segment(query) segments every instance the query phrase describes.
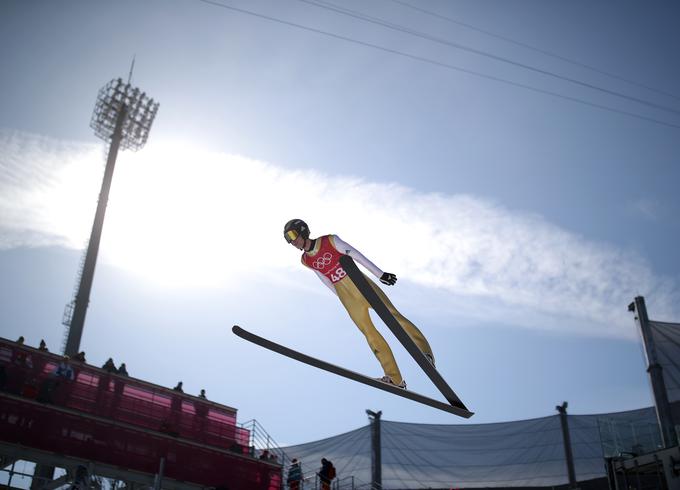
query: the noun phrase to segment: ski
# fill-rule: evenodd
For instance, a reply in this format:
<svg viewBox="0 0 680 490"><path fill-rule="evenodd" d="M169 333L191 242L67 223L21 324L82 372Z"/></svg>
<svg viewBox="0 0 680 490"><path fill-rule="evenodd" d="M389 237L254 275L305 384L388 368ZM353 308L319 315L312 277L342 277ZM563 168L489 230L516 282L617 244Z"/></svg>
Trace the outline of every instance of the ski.
<svg viewBox="0 0 680 490"><path fill-rule="evenodd" d="M430 379L449 402L453 406L471 415L472 414L435 368L424 355L390 312L373 289L364 275L349 255L342 255L339 260L344 270L379 316L405 348Z"/></svg>
<svg viewBox="0 0 680 490"><path fill-rule="evenodd" d="M432 399L414 392L396 387L361 374L327 362L307 355L281 345L247 331L236 325L232 329L233 333L245 340L290 358L329 372L391 393L465 418L471 417L474 414L463 408Z"/></svg>

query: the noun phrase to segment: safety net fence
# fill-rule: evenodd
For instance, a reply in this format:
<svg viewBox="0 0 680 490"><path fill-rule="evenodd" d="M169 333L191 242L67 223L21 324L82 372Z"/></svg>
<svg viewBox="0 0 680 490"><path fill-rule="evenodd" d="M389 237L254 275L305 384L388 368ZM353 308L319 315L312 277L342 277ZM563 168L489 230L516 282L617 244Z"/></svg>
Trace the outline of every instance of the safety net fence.
<svg viewBox="0 0 680 490"><path fill-rule="evenodd" d="M568 478L563 438L559 414L536 419L499 423L455 425L419 424L381 420L381 433L382 485L386 489L513 487L549 486L567 484ZM568 415L568 423L577 480L582 481L605 476L604 458L614 452L627 452L636 444L654 445L655 414L652 407L637 410L599 415ZM370 482L372 477L371 426L367 426L323 440L283 448L289 456L300 459L307 468L316 468L322 458L330 459L337 468L338 476L354 476L359 481Z"/></svg>
<svg viewBox="0 0 680 490"><path fill-rule="evenodd" d="M670 403L680 401L680 324L654 321L649 321L658 357L659 364L661 365L665 385Z"/></svg>

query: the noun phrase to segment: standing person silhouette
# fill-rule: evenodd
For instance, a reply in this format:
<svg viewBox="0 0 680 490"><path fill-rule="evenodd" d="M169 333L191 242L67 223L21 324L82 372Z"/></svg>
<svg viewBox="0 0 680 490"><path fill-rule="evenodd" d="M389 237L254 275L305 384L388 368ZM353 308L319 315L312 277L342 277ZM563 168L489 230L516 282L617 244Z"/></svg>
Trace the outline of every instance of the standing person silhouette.
<svg viewBox="0 0 680 490"><path fill-rule="evenodd" d="M374 325L369 314L370 305L343 269L339 262L340 255L348 255L362 265L386 285L394 285L398 279L395 274L384 272L362 254L358 250L342 240L336 235L325 235L311 240L309 227L302 219L292 219L284 227L284 236L287 242L303 252L301 259L303 265L313 270L326 286L337 295L350 317L364 335L371 349L383 368L384 375L377 380L406 389L406 383L403 379L391 349ZM434 366L434 358L430 347L426 339L419 329L395 308L380 287L366 277L368 282L397 321Z"/></svg>
<svg viewBox="0 0 680 490"><path fill-rule="evenodd" d="M331 461L327 460L326 458L322 458L320 471L317 473L321 484L321 490L330 490L332 481L336 476L336 470Z"/></svg>
<svg viewBox="0 0 680 490"><path fill-rule="evenodd" d="M295 458L293 458L290 465L288 472L287 478L287 482L290 490L300 490L300 487L302 479L302 472L300 462Z"/></svg>

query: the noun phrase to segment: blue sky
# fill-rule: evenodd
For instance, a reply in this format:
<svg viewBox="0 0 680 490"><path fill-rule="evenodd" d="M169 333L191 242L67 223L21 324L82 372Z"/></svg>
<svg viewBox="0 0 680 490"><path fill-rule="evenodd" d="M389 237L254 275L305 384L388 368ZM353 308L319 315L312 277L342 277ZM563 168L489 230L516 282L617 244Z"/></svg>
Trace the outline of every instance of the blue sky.
<svg viewBox="0 0 680 490"><path fill-rule="evenodd" d="M132 82L161 103L146 148L119 155L82 346L91 363L126 362L131 375L172 387L180 378L190 393L205 388L210 399L239 408L241 421L256 417L280 443L302 443L365 425L365 409L382 410L386 419L427 423L487 423L548 415L565 399L573 413L596 413L638 408L652 403L641 348L627 305L638 294L645 295L652 319L680 320L680 261L678 253L680 122L678 5L629 2L418 2L431 15L391 0L328 2L224 0L218 5L193 0L147 2L5 1L0 8L0 301L3 317L1 335L37 345L42 337L55 352L62 346L62 309L71 298L82 248L90 232L107 149L88 126L98 90L114 77L127 78L133 56L137 57ZM387 292L395 304L422 329L433 346L441 372L476 415L468 422L330 375L251 346L230 333L233 323L304 352L377 377L381 369L335 297L299 261L298 253L281 239L281 227L292 216L307 219L314 234L336 233L401 280ZM390 339L405 377L413 391L438 396L405 352ZM358 12L401 27L400 31L355 18ZM355 17L329 9L337 5Z"/></svg>

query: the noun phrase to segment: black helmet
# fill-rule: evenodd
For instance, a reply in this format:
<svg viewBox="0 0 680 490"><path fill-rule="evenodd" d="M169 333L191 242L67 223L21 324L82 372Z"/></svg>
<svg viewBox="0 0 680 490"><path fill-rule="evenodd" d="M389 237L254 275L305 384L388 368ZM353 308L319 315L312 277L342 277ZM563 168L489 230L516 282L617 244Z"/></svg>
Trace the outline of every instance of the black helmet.
<svg viewBox="0 0 680 490"><path fill-rule="evenodd" d="M304 239L308 239L310 235L309 227L303 220L299 219L293 219L288 221L284 227L284 237L289 244L297 238L300 234Z"/></svg>

